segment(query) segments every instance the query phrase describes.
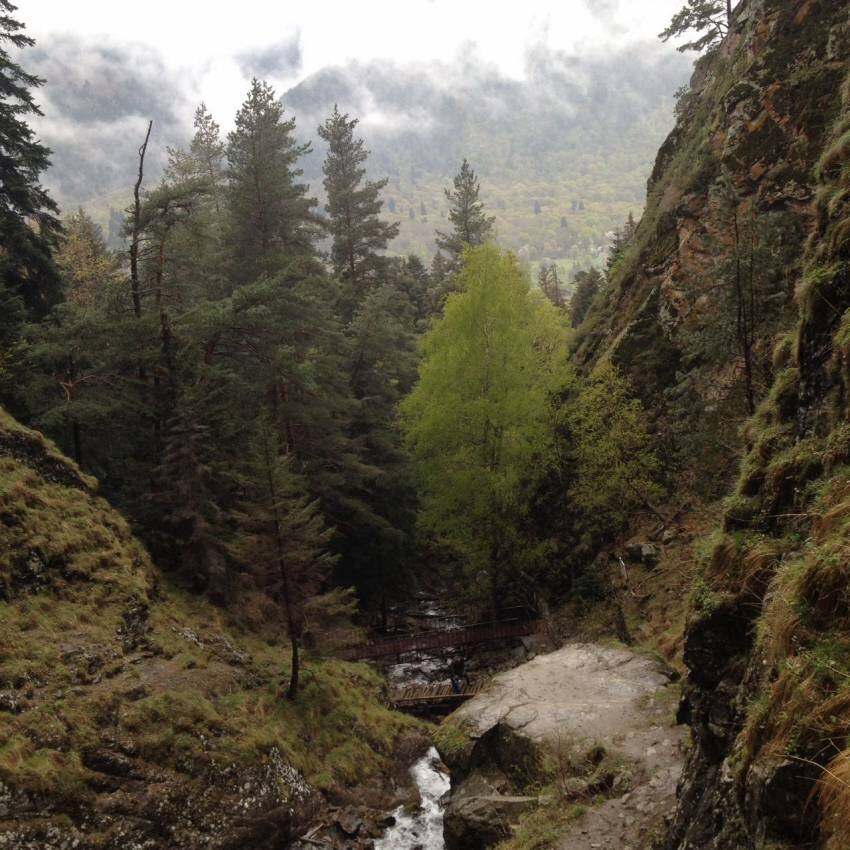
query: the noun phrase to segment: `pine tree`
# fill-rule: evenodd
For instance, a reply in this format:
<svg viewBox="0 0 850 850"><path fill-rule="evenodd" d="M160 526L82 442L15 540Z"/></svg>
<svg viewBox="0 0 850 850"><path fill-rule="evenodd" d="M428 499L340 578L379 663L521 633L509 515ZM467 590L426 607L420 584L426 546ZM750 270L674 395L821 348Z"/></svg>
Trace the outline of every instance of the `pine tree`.
<svg viewBox="0 0 850 850"><path fill-rule="evenodd" d="M293 458L282 453L276 425L270 416L260 416L249 474L251 499L244 504L240 519L243 537L237 551L243 563L254 570L283 609L286 630L291 646L291 667L287 693L288 699L294 699L298 693L300 670L300 648L304 630L304 606L317 593L335 561L326 549L333 532L327 527L316 500L307 495L304 480L293 471Z"/></svg>
<svg viewBox="0 0 850 850"><path fill-rule="evenodd" d="M386 628L388 600L401 598L409 588L410 551L415 521L415 490L409 462L397 424L397 404L414 383L417 358L413 309L404 291L394 282L389 282L369 292L358 308L347 330L350 346L350 372L352 393L357 402L351 424L351 432L371 473L364 476L359 485L347 488L361 508L351 518L352 528L341 563L343 583L357 585L362 602L381 611L383 624Z"/></svg>
<svg viewBox="0 0 850 850"><path fill-rule="evenodd" d="M676 48L682 52L690 50L700 51L714 46L724 39L732 24L732 0L688 0L682 9L675 14L669 26L659 36L663 42L684 35L692 30L701 33L699 37Z"/></svg>
<svg viewBox="0 0 850 850"><path fill-rule="evenodd" d="M97 440L86 435L102 432L104 428L120 419L119 408L126 399L111 386L111 350L115 342L111 326L95 306L69 301L58 305L40 322L26 325L21 329L23 356L17 370L17 392L33 423L46 432L79 464L87 463L88 469L100 471L95 462Z"/></svg>
<svg viewBox="0 0 850 850"><path fill-rule="evenodd" d="M234 487L228 485L227 476L208 448L209 434L202 421L201 408L195 397L201 387L196 387L180 395L175 406L175 413L165 438L165 445L157 476L160 483L156 496L162 508L162 521L158 541L174 562L178 572L196 592L206 594L219 602L232 596L227 544L229 519L221 505L232 500Z"/></svg>
<svg viewBox="0 0 850 850"><path fill-rule="evenodd" d="M560 310L566 310L566 302L562 286L558 274L557 266L553 263L542 263L538 273L538 287L545 297L556 307Z"/></svg>
<svg viewBox="0 0 850 850"><path fill-rule="evenodd" d="M419 256L411 254L404 260L401 270L401 283L413 308L416 329L420 332L425 330L431 317L430 302L429 298L430 280L429 272Z"/></svg>
<svg viewBox="0 0 850 850"><path fill-rule="evenodd" d="M208 182L210 192L222 185L225 175L225 146L221 139L220 127L202 101L195 111L193 125L195 130L188 151L169 148L169 164L166 177L171 181L177 181L191 179L204 180Z"/></svg>
<svg viewBox="0 0 850 850"><path fill-rule="evenodd" d="M209 298L216 299L225 295L229 288L226 271L229 250L226 240L225 217L223 213L226 185L225 162L225 146L221 139L219 126L202 102L195 112L194 125L195 131L188 150L169 149L169 162L164 183L173 187L182 186L184 191L190 189L195 196L189 213L171 235L170 240L174 246L173 253L180 257L181 275L180 288L182 297L187 303Z"/></svg>
<svg viewBox="0 0 850 850"><path fill-rule="evenodd" d="M82 306L102 306L116 302L125 283L124 277L120 271L120 260L107 248L101 229L81 207L77 212L70 215L63 222L65 232L55 254L55 260L65 282L66 299Z"/></svg>
<svg viewBox="0 0 850 850"><path fill-rule="evenodd" d="M352 514L363 509L362 501L353 499L350 492L360 489L362 480L375 474L363 461L358 445L351 435L351 423L356 403L351 393L350 368L350 344L334 311L334 294L327 276L318 272L304 278L296 265L288 273L243 285L212 311L212 317L200 317L203 357L230 375L229 392L234 401L232 412L234 419L256 415L258 402L265 402L275 422L283 452L296 458L312 492L321 499L323 512L338 530L335 546L343 549Z"/></svg>
<svg viewBox="0 0 850 850"><path fill-rule="evenodd" d="M207 177L212 187L218 187L224 178L225 146L221 139L219 126L207 109L203 101L196 110L194 121L195 133L191 142L189 152L195 164L195 174Z"/></svg>
<svg viewBox="0 0 850 850"><path fill-rule="evenodd" d="M463 159L460 171L453 181L453 190L445 189L445 195L450 205L449 218L454 230L447 234L438 231L436 240L437 248L445 254L452 272L458 271L461 265L464 246L480 246L491 238L495 219L485 214L483 203L479 200L480 184L467 159Z"/></svg>
<svg viewBox="0 0 850 850"><path fill-rule="evenodd" d="M228 177L229 237L232 253L234 281L239 284L253 280L264 274L273 274L294 257L312 254L314 238L318 235L318 221L313 211L318 201L308 196L309 186L296 182L303 172L297 166L298 159L310 151L310 146L295 141L295 119L284 119L283 108L270 84L254 79L246 99L237 114L235 130L229 134L227 143Z"/></svg>
<svg viewBox="0 0 850 850"><path fill-rule="evenodd" d="M22 328L21 361L17 380L18 394L24 401L24 407L37 425L48 432L81 464L89 453L83 449L87 432L98 429L116 415L116 408L124 399L109 387L110 353L114 345L114 320L126 305L126 278L120 273L120 260L107 249L99 226L82 209L65 219L63 236L56 252L56 262L64 280L66 300L55 306L47 316Z"/></svg>
<svg viewBox="0 0 850 850"><path fill-rule="evenodd" d="M340 113L336 105L332 114L318 130L319 136L329 145L323 168L327 202L325 207L329 220L328 229L333 239L331 255L335 273L343 283L343 315L349 318L356 306L370 288L378 284L387 262L381 254L398 234L399 224L383 222L379 217L382 207L381 192L387 184L387 180L367 181L365 164L369 154L364 148L363 140L353 137L358 121Z"/></svg>
<svg viewBox="0 0 850 850"><path fill-rule="evenodd" d="M606 271L610 272L619 261L627 249L633 244L637 230L637 225L632 212L629 212L627 220L622 228L617 228L614 233L606 262Z"/></svg>
<svg viewBox="0 0 850 850"><path fill-rule="evenodd" d="M574 284L575 288L569 306L572 327L577 327L582 323L587 314L590 307L604 280L602 274L594 268L589 270L577 272L574 277Z"/></svg>
<svg viewBox="0 0 850 850"><path fill-rule="evenodd" d="M441 252L437 251L432 260L428 275L428 289L426 299L426 312L429 317L441 316L446 299L453 289L452 274L449 262Z"/></svg>
<svg viewBox="0 0 850 850"><path fill-rule="evenodd" d="M177 345L173 328L174 312L186 305L185 279L180 273L180 265L176 260L173 241L175 235L190 219L203 198L207 196L207 180L188 180L181 183L163 183L147 195L141 209L139 223L141 242L140 262L146 291L152 297L154 314L158 323L159 354L155 378L156 400L155 423L159 428L172 416L174 395L177 391L175 375Z"/></svg>
<svg viewBox="0 0 850 850"><path fill-rule="evenodd" d="M569 492L572 509L583 526L593 531L597 538L620 530L633 512L646 506L662 494L657 482L659 465L649 433L646 413L640 401L634 398L628 384L609 361L603 360L585 380L579 383L577 393L565 407L563 429L567 444L564 451L574 477Z"/></svg>
<svg viewBox="0 0 850 850"><path fill-rule="evenodd" d="M24 25L12 17L17 7L7 0L0 0L0 297L5 308L0 318L0 338L8 342L14 337L18 321L26 314L33 318L42 317L61 297L61 279L52 258L61 228L56 213L58 208L40 183L40 176L50 164L50 150L36 140L34 132L26 123L26 117L42 115L31 90L42 85L44 81L26 71L12 59L11 51L33 46L34 41L24 34Z"/></svg>

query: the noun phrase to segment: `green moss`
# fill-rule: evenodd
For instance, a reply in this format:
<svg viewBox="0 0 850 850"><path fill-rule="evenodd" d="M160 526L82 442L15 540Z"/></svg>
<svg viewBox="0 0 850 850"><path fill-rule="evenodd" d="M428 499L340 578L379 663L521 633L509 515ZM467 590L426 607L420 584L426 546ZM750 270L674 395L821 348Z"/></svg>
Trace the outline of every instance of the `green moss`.
<svg viewBox="0 0 850 850"><path fill-rule="evenodd" d="M741 494L735 494L724 499L724 530L731 531L750 528L756 526L759 518L762 513L762 507L761 500L755 496L748 496Z"/></svg>
<svg viewBox="0 0 850 850"><path fill-rule="evenodd" d="M774 346L772 362L774 371L778 372L794 365L797 360L797 334L792 330L780 335Z"/></svg>
<svg viewBox="0 0 850 850"><path fill-rule="evenodd" d="M498 844L496 850L541 850L552 847L561 837L568 824L582 816L587 810L586 806L578 804L567 805L557 803L543 806L522 817L511 838Z"/></svg>
<svg viewBox="0 0 850 850"><path fill-rule="evenodd" d="M469 723L454 715L449 715L438 727L434 734L434 743L443 760L450 766L466 763L472 750L474 742L471 736L471 728Z"/></svg>
<svg viewBox="0 0 850 850"><path fill-rule="evenodd" d="M717 609L723 601L722 596L714 591L703 576L697 576L693 582L689 596L689 603L691 608L702 615L708 614Z"/></svg>
<svg viewBox="0 0 850 850"><path fill-rule="evenodd" d="M75 752L65 753L52 748L37 746L31 739L19 734L4 735L0 732L0 779L12 786L37 795L49 793L64 800L77 800L86 796L88 792L85 783L87 773L80 763L79 755Z"/></svg>
<svg viewBox="0 0 850 850"><path fill-rule="evenodd" d="M83 584L96 580L103 587L109 584L121 587L121 593L146 592L150 583L149 560L142 546L133 538L127 523L102 500L79 488L47 480L37 471L8 456L0 458L0 507L4 520L0 527L0 590L8 600L21 588L48 586L57 594L73 598L78 593L84 595L90 592Z"/></svg>
<svg viewBox="0 0 850 850"><path fill-rule="evenodd" d="M776 413L776 421L785 422L792 418L796 412L799 401L799 384L800 378L799 369L794 366L789 366L776 374L765 404Z"/></svg>
<svg viewBox="0 0 850 850"><path fill-rule="evenodd" d="M820 307L824 296L828 292L837 276L842 272L842 266L838 263L825 264L818 262L814 262L809 264L805 270L799 292L798 300L801 305L801 310L803 322L811 319L815 303Z"/></svg>

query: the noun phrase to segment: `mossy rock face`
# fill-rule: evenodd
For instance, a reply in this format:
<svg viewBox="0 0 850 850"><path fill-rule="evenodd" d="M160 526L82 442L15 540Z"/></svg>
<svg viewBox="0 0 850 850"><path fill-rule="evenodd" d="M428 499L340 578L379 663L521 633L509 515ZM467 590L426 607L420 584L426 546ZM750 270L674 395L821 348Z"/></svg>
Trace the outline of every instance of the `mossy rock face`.
<svg viewBox="0 0 850 850"><path fill-rule="evenodd" d="M712 607L689 625L685 639L684 658L693 680L703 687L714 687L728 674L728 666L736 664L736 659L746 655L752 646L753 637L752 630L753 612L742 603L734 600L725 600Z"/></svg>
<svg viewBox="0 0 850 850"><path fill-rule="evenodd" d="M369 666L306 656L297 700L284 699L290 652L281 635L262 636L245 630L227 612L181 590L159 573L123 518L96 494L96 485L37 433L21 427L0 410L0 848L123 850L156 847L189 850L284 846L318 805L345 795L362 783L379 784L398 772L396 748L420 730L421 723L386 708L386 684Z"/></svg>
<svg viewBox="0 0 850 850"><path fill-rule="evenodd" d="M815 217L811 202L817 187L816 165L842 104L837 94L846 71L846 11L839 4L811 3L800 16L775 0L752 0L738 9L742 22L732 38L698 62L689 92L681 103L677 124L660 151L649 182L646 208L633 244L610 274L610 284L600 295L574 344L581 367L589 372L600 358L613 356L650 408L661 427L672 432L671 443L703 445L712 439L710 416L680 426L688 432L684 440L677 430L682 413L664 392L694 373L694 385L719 388L729 379L725 364L688 355L712 344L712 328L691 327L686 317L696 315L695 306L715 309L712 283L717 261L711 240L729 229L713 199L719 183L728 183L735 196L764 216L775 215L778 238L790 259L782 264L789 294L793 286L794 262L804 257L808 235ZM754 348L762 353L772 350L774 333L792 328L797 312L789 297L776 318L762 327ZM706 479L735 461L734 448L728 448L719 461L715 455L697 472ZM782 417L791 417L799 403L790 391L780 399ZM820 356L832 352L824 334L810 344L803 337L803 349L816 347ZM827 300L814 306L828 322L828 304L842 306L828 291ZM747 415L742 403L741 409L725 414L728 420ZM804 405L809 381L803 374L800 395ZM658 290L658 309L646 309ZM766 387L760 383L756 402L763 399ZM653 310L664 322L650 321Z"/></svg>
<svg viewBox="0 0 850 850"><path fill-rule="evenodd" d="M441 758L455 777L467 776L471 769L472 756L476 741L473 727L460 721L455 715L449 715L440 725L434 734L434 742Z"/></svg>

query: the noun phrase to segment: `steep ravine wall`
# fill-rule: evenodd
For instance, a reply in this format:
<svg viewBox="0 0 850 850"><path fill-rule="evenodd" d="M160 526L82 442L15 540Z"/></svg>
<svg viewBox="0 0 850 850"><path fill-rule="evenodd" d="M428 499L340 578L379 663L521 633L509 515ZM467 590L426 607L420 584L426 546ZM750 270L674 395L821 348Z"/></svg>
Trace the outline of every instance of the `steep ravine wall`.
<svg viewBox="0 0 850 850"><path fill-rule="evenodd" d="M686 639L685 658L689 671L682 714L692 725L695 742L667 846L671 850L710 848L812 847L842 850L850 846L850 531L850 426L848 422L850 295L850 72L835 92L841 107L814 167L817 184L814 225L804 253L797 299L801 315L794 333L778 343L776 381L771 393L745 429L746 453L737 487L726 503L724 529L716 535L712 556L702 577L702 604L693 612Z"/></svg>
<svg viewBox="0 0 850 850"><path fill-rule="evenodd" d="M679 487L716 474L716 493L728 486L722 525L703 546L709 553L693 591L684 654L688 671L680 717L692 727L693 744L664 850L774 850L789 848L850 849L850 325L850 3L840 0L741 0L731 35L720 48L698 62L675 129L661 150L649 186L648 205L634 244L613 271L610 289L599 298L576 340L577 357L589 368L607 354L625 371L655 417L660 436L702 429L706 447L717 433L710 413L713 385L723 377L717 368L687 358L687 339L704 330L690 321L694 309L711 302L718 254L730 249L729 227L716 200L718 185L730 186L740 208L762 215L778 213L781 273L788 306L755 343L772 356L756 414L733 433L735 444L701 457L678 454ZM691 419L672 403L676 388L689 379L700 389ZM738 481L729 484L715 468L739 469Z"/></svg>
<svg viewBox="0 0 850 850"><path fill-rule="evenodd" d="M755 349L763 366L757 376L757 394L762 398L771 382L770 350L777 327L791 327L796 315L793 295L807 235L813 223L815 186L814 168L840 104L837 93L844 75L847 56L847 4L841 0L742 0L736 8L734 28L721 47L697 62L689 92L679 101L677 124L660 151L648 185L647 205L633 244L612 271L610 286L597 300L575 338L576 358L588 367L607 354L626 372L653 415L669 455L686 469L696 453L705 459L690 479L703 491L716 495L729 486L728 472L736 455L736 421L747 414L739 398L729 411L715 401L741 364L730 357L715 362L705 355L719 329L706 328L705 318L719 302L717 257L729 252L732 239L729 206L722 199L729 196L742 223L753 221L770 230L770 269L759 255L760 273L776 278L765 284L775 289L771 320L756 329Z"/></svg>

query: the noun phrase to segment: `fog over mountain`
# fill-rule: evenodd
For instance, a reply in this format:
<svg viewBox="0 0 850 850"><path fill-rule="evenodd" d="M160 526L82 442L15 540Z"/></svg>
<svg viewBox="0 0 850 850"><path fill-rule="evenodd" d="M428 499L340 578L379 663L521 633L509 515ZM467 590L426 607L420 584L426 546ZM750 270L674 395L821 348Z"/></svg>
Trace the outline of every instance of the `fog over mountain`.
<svg viewBox="0 0 850 850"><path fill-rule="evenodd" d="M642 208L645 180L654 152L672 124L673 93L686 79L690 62L674 52L643 44L578 57L539 45L527 49L525 78L512 78L470 49L453 62L351 61L316 72L282 95L287 110L296 117L299 136L314 143L314 152L302 163L308 180L320 196L322 150L314 130L335 105L361 119L360 130L371 152L371 176L389 178L386 213L401 220L402 230L394 250L430 253L433 229L441 227L445 210L441 192L465 155L481 176L483 197L497 217L500 238L511 247L528 252L530 258L586 256L629 211ZM38 131L55 152L47 183L63 206L87 204L103 219L109 206L123 206L135 176L137 150L148 118L155 120L147 171L148 186L158 178L167 159L167 147L185 145L192 130L187 115L204 95L190 69L180 81L167 74L161 55L141 44L102 44L66 35L43 40L31 55L35 71L48 81L39 94L45 114ZM236 59L245 75L276 78L298 69L302 58L298 38L288 38L270 48L240 52ZM217 116L223 127L231 126L232 115Z"/></svg>

